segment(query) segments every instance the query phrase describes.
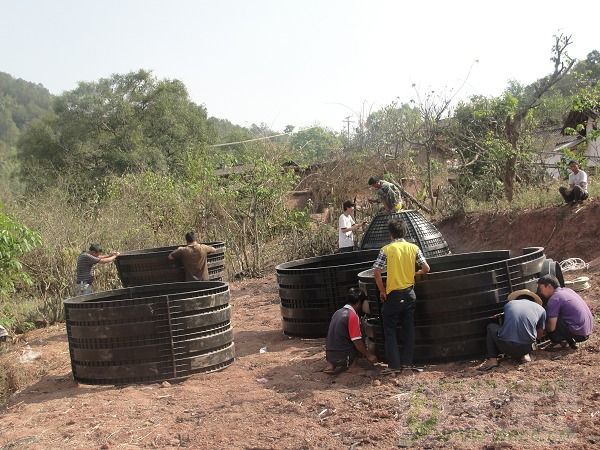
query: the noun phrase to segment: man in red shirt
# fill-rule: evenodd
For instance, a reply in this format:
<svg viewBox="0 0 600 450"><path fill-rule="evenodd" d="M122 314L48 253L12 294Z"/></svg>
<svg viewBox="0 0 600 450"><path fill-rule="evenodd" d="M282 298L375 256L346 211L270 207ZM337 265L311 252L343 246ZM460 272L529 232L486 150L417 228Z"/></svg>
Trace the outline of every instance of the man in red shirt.
<svg viewBox="0 0 600 450"><path fill-rule="evenodd" d="M342 308L336 311L332 317L329 328L326 343L326 357L327 365L323 372L330 374L337 374L349 368L359 354L364 355L371 364L377 361L376 356L367 350L362 338L358 314L362 309L362 303L365 298L365 296L361 290L357 288L350 288L348 296L348 303Z"/></svg>

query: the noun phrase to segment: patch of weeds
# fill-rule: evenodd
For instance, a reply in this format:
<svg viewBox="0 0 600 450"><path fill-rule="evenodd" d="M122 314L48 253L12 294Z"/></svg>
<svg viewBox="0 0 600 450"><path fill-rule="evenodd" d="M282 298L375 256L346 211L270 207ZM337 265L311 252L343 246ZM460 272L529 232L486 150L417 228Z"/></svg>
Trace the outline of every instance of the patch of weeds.
<svg viewBox="0 0 600 450"><path fill-rule="evenodd" d="M486 379L485 381L487 385L491 386L490 387L495 389L497 386L497 384L495 380L493 379Z"/></svg>
<svg viewBox="0 0 600 450"><path fill-rule="evenodd" d="M492 440L494 442L516 440L524 440L524 438L539 439L539 432L532 430L507 429L507 430L496 431L493 435Z"/></svg>
<svg viewBox="0 0 600 450"><path fill-rule="evenodd" d="M409 410L407 415L406 422L408 428L412 434L412 439L417 440L430 434L437 426L441 409L435 401L426 397L422 391L422 386L419 386L413 394L410 401Z"/></svg>
<svg viewBox="0 0 600 450"><path fill-rule="evenodd" d="M557 391L564 391L566 387L565 381L561 378L557 378L552 380L542 380L538 387L538 392L545 394L549 394L553 393Z"/></svg>
<svg viewBox="0 0 600 450"><path fill-rule="evenodd" d="M437 434L437 440L445 442L458 440L461 441L479 441L483 440L488 437L488 433L482 431L477 429L472 429L468 430L448 430L441 432Z"/></svg>
<svg viewBox="0 0 600 450"><path fill-rule="evenodd" d="M507 387L510 391L514 391L517 390L519 385L518 385L517 381L513 380L508 380L507 383Z"/></svg>
<svg viewBox="0 0 600 450"><path fill-rule="evenodd" d="M474 392L479 392L483 386L483 385L480 380L476 380L469 384L469 389Z"/></svg>

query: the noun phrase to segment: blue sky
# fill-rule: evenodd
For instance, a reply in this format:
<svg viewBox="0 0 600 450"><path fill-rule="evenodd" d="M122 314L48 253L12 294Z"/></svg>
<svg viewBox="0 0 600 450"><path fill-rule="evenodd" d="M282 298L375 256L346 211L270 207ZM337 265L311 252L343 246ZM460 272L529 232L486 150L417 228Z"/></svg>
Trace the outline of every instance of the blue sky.
<svg viewBox="0 0 600 450"><path fill-rule="evenodd" d="M279 131L288 123L301 127L319 123L338 131L344 129L343 118L375 110L396 99L407 101L414 97L413 82L420 91L458 89L475 59L479 59L458 98L473 94L498 95L512 78L527 84L549 72L552 35L560 31L573 35L572 57L584 58L589 51L600 48L599 20L600 2L573 3L553 1L437 1L410 3L397 1L257 0L169 1L111 0L84 1L0 0L0 71L45 85L55 95L74 88L79 80L92 80L142 68L151 70L160 78L175 78L184 81L193 100L206 106L209 114L243 125L262 122Z"/></svg>

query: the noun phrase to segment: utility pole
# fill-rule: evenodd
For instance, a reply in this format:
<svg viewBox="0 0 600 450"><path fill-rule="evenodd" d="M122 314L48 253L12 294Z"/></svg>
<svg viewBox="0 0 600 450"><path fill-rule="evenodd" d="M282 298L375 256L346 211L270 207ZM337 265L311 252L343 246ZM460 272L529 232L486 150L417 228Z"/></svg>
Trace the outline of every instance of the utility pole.
<svg viewBox="0 0 600 450"><path fill-rule="evenodd" d="M350 123L351 123L355 122L350 120L350 118L353 116L347 116L343 122L345 122L347 125L347 135L348 145L350 142Z"/></svg>

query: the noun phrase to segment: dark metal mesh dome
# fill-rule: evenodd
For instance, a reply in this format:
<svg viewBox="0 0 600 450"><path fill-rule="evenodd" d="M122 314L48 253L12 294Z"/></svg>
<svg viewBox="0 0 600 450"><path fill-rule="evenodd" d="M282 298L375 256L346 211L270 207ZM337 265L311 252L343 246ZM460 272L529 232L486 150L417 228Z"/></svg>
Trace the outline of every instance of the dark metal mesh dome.
<svg viewBox="0 0 600 450"><path fill-rule="evenodd" d="M386 213L380 213L375 216L365 233L361 245L361 249L377 249L382 247L390 242L388 227L389 220L398 219L403 220L406 226L406 240L414 243L418 245L426 258L446 255L451 253L446 242L441 233L433 224L428 221L418 212L413 209L390 214Z"/></svg>

